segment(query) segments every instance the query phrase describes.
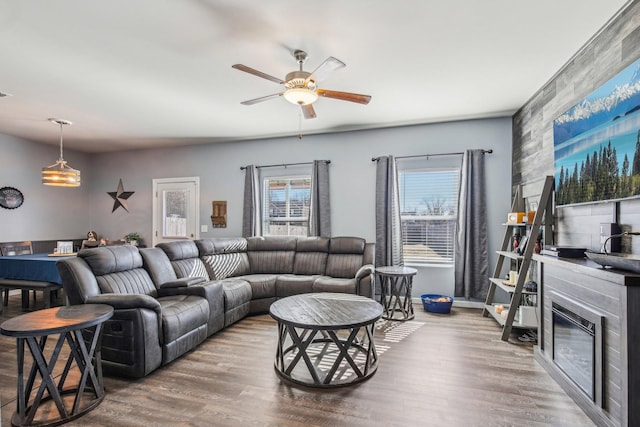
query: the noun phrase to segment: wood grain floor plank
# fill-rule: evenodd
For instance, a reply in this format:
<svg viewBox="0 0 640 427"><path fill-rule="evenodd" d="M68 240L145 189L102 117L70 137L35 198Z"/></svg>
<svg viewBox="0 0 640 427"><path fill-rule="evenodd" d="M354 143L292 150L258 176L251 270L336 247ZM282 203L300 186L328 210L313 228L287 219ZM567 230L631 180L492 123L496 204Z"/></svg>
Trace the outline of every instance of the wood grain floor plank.
<svg viewBox="0 0 640 427"><path fill-rule="evenodd" d="M415 306L417 325L408 325L412 331L401 336L400 342L385 341L385 325L376 328L376 343L381 349L378 372L367 381L350 387L328 390L320 390L289 385L278 378L273 367L277 336L276 323L267 315L249 317L216 334L193 351L142 379L134 380L111 377L105 378L106 396L100 407L68 425L73 426L276 426L280 427L389 426L594 426L592 422L533 359L531 343L500 341L501 328L491 319L482 317L480 310L453 308L451 315L433 315ZM15 407L16 370L15 339L0 336L0 397L2 405L2 425L8 426ZM10 305L0 317L2 321L21 313L19 295L12 295Z"/></svg>

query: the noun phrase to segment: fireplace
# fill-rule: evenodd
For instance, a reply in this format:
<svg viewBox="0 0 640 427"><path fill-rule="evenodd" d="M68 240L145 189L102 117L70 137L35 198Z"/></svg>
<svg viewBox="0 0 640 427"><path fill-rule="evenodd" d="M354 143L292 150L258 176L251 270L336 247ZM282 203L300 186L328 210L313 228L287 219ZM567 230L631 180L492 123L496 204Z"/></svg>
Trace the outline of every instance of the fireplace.
<svg viewBox="0 0 640 427"><path fill-rule="evenodd" d="M533 257L539 264L538 288L540 317L538 336L538 346L534 348L534 357L558 384L597 425L623 427L640 426L640 330L640 275L599 267L587 260L564 259L539 255ZM568 354L588 367L572 372L562 358L570 351L575 353ZM575 320L584 330L574 323L569 325L563 324ZM564 319L567 311L571 313L570 320ZM587 380L580 377L582 372L587 372ZM586 355L594 354L592 360ZM593 344L593 354L589 348ZM554 331L554 320L557 324Z"/></svg>
<svg viewBox="0 0 640 427"><path fill-rule="evenodd" d="M551 353L553 362L567 377L577 390L585 395L598 406L602 406L602 332L603 316L584 306L556 292L551 292L552 344Z"/></svg>
<svg viewBox="0 0 640 427"><path fill-rule="evenodd" d="M553 360L560 369L593 400L595 395L595 324L553 302L552 307L553 341Z"/></svg>

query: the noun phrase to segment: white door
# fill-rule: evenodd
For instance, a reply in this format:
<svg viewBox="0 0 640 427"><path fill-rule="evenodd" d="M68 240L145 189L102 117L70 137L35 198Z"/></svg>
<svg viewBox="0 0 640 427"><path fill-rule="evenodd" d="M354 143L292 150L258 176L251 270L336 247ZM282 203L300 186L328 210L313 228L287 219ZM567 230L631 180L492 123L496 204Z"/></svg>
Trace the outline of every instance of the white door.
<svg viewBox="0 0 640 427"><path fill-rule="evenodd" d="M187 177L183 178L176 178L154 179L153 184L154 195L153 200L153 246L159 243L185 239L195 239L199 238L198 226L199 222L199 177Z"/></svg>

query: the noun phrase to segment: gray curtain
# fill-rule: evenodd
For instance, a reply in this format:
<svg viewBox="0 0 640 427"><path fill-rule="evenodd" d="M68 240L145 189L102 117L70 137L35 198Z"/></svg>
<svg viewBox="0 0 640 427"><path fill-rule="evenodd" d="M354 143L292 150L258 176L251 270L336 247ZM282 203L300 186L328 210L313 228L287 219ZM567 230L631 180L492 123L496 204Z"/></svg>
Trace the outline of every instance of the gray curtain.
<svg viewBox="0 0 640 427"><path fill-rule="evenodd" d="M245 168L245 182L243 206L243 214L242 237L260 236L262 232L260 195L259 170L254 165L250 165Z"/></svg>
<svg viewBox="0 0 640 427"><path fill-rule="evenodd" d="M376 221L376 251L375 262L376 266L403 266L403 260L398 183L396 164L395 160L393 156L377 158L376 185L376 203L375 207ZM376 292L378 295L379 291L377 288Z"/></svg>
<svg viewBox="0 0 640 427"><path fill-rule="evenodd" d="M329 162L325 160L315 160L313 163L311 181L311 194L309 220L308 235L312 236L331 237L330 206L329 175Z"/></svg>
<svg viewBox="0 0 640 427"><path fill-rule="evenodd" d="M455 247L455 285L454 296L468 299L485 300L488 288L488 260L486 200L484 162L484 150L465 150L462 163L458 216Z"/></svg>

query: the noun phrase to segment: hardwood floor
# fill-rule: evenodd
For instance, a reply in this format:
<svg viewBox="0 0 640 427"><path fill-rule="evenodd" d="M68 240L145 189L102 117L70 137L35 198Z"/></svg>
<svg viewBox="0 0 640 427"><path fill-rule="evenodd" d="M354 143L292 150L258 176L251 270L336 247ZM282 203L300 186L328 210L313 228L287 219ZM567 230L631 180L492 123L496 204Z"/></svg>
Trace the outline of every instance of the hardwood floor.
<svg viewBox="0 0 640 427"><path fill-rule="evenodd" d="M277 335L276 324L268 315L248 317L210 338L193 351L139 381L105 377L106 397L97 409L66 425L93 426L422 426L593 426L592 422L533 359L531 344L513 341L506 343L500 340L500 329L492 319L482 317L479 310L454 307L450 315L429 314L416 304L416 317L412 323L384 334L385 323L376 330L376 341L380 354L379 369L373 377L359 385L331 390L318 390L291 386L281 381L273 369ZM0 395L2 406L2 425L9 427L16 403L16 345L14 339L0 335ZM21 313L19 295L11 295L10 305L0 317L1 321Z"/></svg>

